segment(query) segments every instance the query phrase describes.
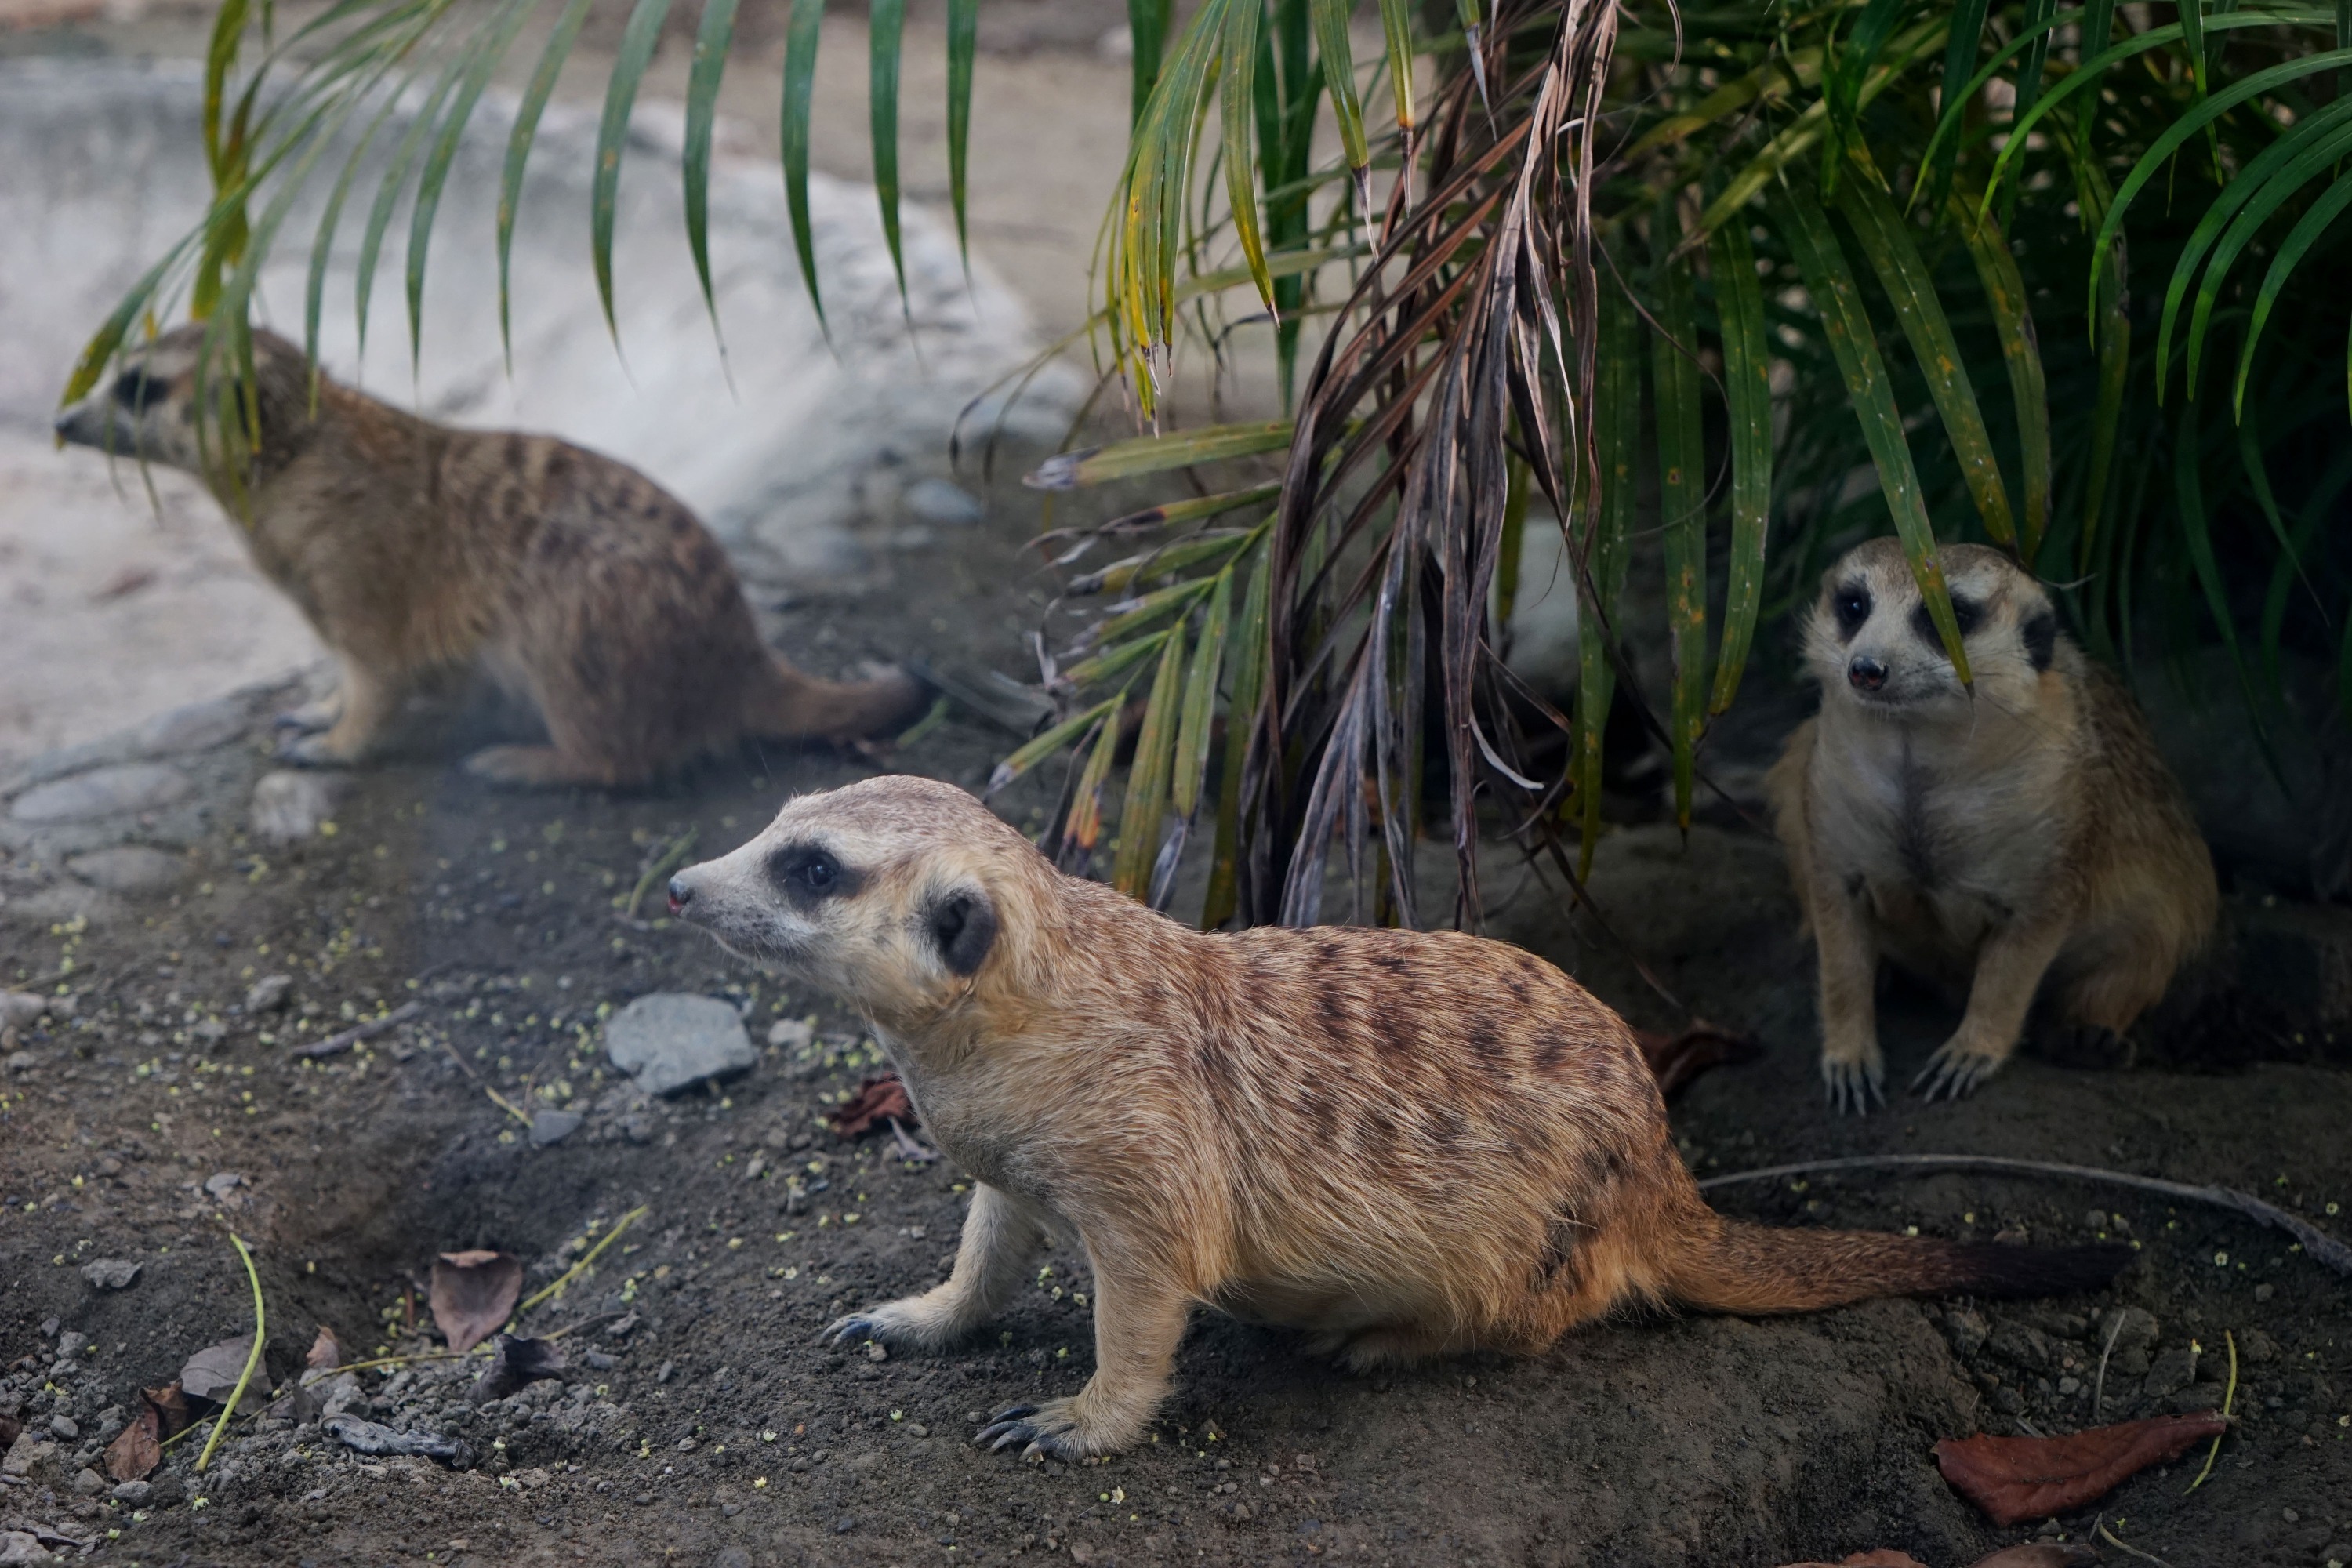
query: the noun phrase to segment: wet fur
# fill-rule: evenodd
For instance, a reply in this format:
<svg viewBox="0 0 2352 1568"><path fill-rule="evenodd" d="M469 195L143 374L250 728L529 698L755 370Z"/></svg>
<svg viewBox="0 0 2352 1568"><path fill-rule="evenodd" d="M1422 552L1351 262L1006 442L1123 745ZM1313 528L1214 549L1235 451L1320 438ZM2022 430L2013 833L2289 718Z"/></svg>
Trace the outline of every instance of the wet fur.
<svg viewBox="0 0 2352 1568"><path fill-rule="evenodd" d="M1064 875L965 792L929 780L889 776L792 801L760 837L673 884L674 907L740 952L844 997L866 1016L940 1147L978 1183L952 1277L938 1289L844 1319L839 1335L934 1351L982 1328L1029 1279L1047 1234L1075 1236L1094 1272L1097 1371L1077 1396L1006 1412L982 1436L1069 1458L1137 1442L1164 1394L1188 1313L1198 1305L1308 1331L1316 1347L1358 1367L1481 1348L1535 1354L1571 1328L1631 1302L1673 1303L1739 1313L1805 1310L1881 1294L1949 1289L2067 1289L2105 1281L2116 1258L1743 1226L1709 1211L1673 1147L1660 1094L1626 1024L1556 968L1516 948L1465 935L1331 927L1203 935L1096 884ZM812 856L839 871L824 894L803 886Z"/></svg>
<svg viewBox="0 0 2352 1568"><path fill-rule="evenodd" d="M1920 594L1896 541L1883 538L1860 546L1830 569L1803 633L1807 660L1823 690L1820 715L1797 728L1768 780L1775 820L1819 954L1824 1074L1833 1099L1858 1109L1882 1078L1874 989L1881 957L1968 997L1963 1022L1929 1068L1931 1091L1964 1092L2011 1055L2037 994L2046 992L2059 1026L2121 1035L2163 995L2177 971L2207 942L2219 902L2210 855L2127 691L2055 629L2054 611L2043 588L2000 552L1974 545L1946 548L1939 556L1952 591L1978 617L1964 642L1977 687L1973 699L1960 687L1938 640L1921 624ZM1852 629L1841 625L1836 599L1859 585L1871 605L1866 620ZM1852 660L1868 658L1884 670L1885 686L1867 693L1848 678Z"/></svg>
<svg viewBox="0 0 2352 1568"><path fill-rule="evenodd" d="M844 741L900 725L920 703L920 689L902 674L858 684L820 680L793 668L762 645L725 553L685 505L628 466L551 437L455 429L419 419L320 377L313 411L310 368L299 347L264 332L254 334L259 437L242 483L226 482L218 442L200 451L194 412L200 327L165 333L117 380L60 414L58 430L68 440L195 471L238 520L256 564L303 613L342 667L339 699L289 718L295 728L324 730L287 742L289 761L342 764L368 758L407 694L446 674L480 668L538 709L551 743L492 747L469 760L471 771L509 784L634 784L751 735Z"/></svg>

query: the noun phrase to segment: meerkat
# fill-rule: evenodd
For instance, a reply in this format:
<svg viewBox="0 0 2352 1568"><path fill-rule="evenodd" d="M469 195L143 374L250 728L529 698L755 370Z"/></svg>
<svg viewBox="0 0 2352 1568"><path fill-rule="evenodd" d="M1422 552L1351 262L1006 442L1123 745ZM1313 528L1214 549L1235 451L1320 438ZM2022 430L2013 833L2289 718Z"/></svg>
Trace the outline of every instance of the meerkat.
<svg viewBox="0 0 2352 1568"><path fill-rule="evenodd" d="M1880 958L1967 995L1964 1018L1914 1083L1931 1098L1966 1094L2012 1054L2037 995L2046 990L2057 1027L2120 1036L2164 994L2177 970L2207 942L2219 900L2210 856L2129 694L2062 633L2047 590L2007 556L1983 546L1948 546L1939 552L1976 690L1962 688L1897 540L1883 537L1855 548L1829 570L1801 633L1807 664L1822 689L1820 713L1795 730L1767 780L1775 822L1818 953L1823 1076L1832 1103L1858 1111L1885 1092L1874 989Z"/></svg>
<svg viewBox="0 0 2352 1568"><path fill-rule="evenodd" d="M988 1445L1073 1459L1134 1445L1170 1390L1173 1355L1195 1306L1309 1331L1313 1346L1355 1369L1480 1348L1531 1354L1615 1307L1643 1302L1740 1314L1803 1311L1894 1292L2057 1292L2104 1285L2129 1255L2116 1248L2046 1249L1743 1225L1710 1211L1674 1148L1657 1086L1626 1023L1552 966L1515 947L1459 933L1331 927L1199 933L1099 885L1067 876L962 789L918 777L885 776L791 801L758 837L673 879L669 907L737 952L793 980L833 991L868 1019L934 1139L976 1184L950 1277L937 1289L841 1318L829 1336L935 1352L978 1330L1013 1300L1048 1235L1075 1238L1093 1271L1097 1369L1076 1396L1003 1409L977 1434Z"/></svg>
<svg viewBox="0 0 2352 1568"><path fill-rule="evenodd" d="M730 561L686 505L626 465L549 437L462 430L427 422L320 376L299 347L265 331L254 332L255 384L236 391L258 415L248 469L229 484L217 438L201 446L195 404L202 326L171 331L133 354L113 382L58 414L62 439L196 472L236 519L257 568L298 605L341 665L336 696L283 716L282 757L299 765L350 764L370 757L405 697L432 678L478 668L538 709L551 743L489 747L467 759L471 773L507 785L630 785L751 736L846 741L889 730L913 716L925 694L901 671L851 684L824 680L797 670L761 644Z"/></svg>

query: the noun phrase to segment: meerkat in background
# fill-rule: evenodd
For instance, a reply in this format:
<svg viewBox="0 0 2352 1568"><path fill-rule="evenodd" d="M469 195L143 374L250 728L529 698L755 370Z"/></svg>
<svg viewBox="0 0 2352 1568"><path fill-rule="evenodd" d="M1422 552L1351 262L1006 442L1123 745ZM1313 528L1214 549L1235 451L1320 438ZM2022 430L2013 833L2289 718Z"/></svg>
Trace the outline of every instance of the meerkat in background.
<svg viewBox="0 0 2352 1568"><path fill-rule="evenodd" d="M630 785L751 736L845 741L893 729L919 709L923 689L902 672L853 684L801 673L763 646L726 554L684 504L627 466L551 437L462 430L428 423L320 377L297 346L268 332L254 332L257 435L242 494L223 484L218 444L199 449L194 382L204 328L187 325L136 353L115 381L58 415L63 439L193 471L245 528L254 562L301 610L341 665L339 696L283 718L298 733L280 747L286 760L316 766L364 761L405 696L428 679L478 667L538 708L551 744L491 746L467 759L468 771L499 784Z"/></svg>
<svg viewBox="0 0 2352 1568"><path fill-rule="evenodd" d="M2216 921L2218 895L2210 855L2128 693L2061 633L2048 592L2005 555L1982 546L1948 546L1939 552L1974 680L1974 696L1960 686L1898 541L1882 537L1854 549L1830 569L1802 632L1806 659L1822 691L1820 715L1797 728L1768 781L1777 827L1818 952L1823 1073L1832 1102L1857 1110L1884 1090L1874 986L1881 957L1968 995L1963 1021L1918 1077L1929 1097L1966 1093L2010 1058L2044 981L2060 1026L2121 1034L2164 994L2178 968L2204 944Z"/></svg>
<svg viewBox="0 0 2352 1568"><path fill-rule="evenodd" d="M1528 1354L1622 1303L1655 1302L1736 1313L1796 1312L1895 1292L2058 1292L2104 1284L2130 1255L2117 1248L2041 1249L1743 1225L1710 1211L1674 1148L1656 1084L1624 1022L1556 969L1517 948L1458 933L1331 927L1201 934L1098 885L1066 876L965 791L927 779L890 775L794 800L751 842L672 881L669 907L753 962L840 995L867 1017L940 1148L977 1182L951 1277L937 1289L839 1320L830 1335L935 1351L981 1328L1018 1293L1047 1234L1076 1237L1094 1272L1097 1371L1076 1396L1003 1410L979 1439L1071 1459L1136 1443L1170 1387L1172 1358L1195 1305L1311 1331L1317 1347L1358 1368L1481 1347Z"/></svg>

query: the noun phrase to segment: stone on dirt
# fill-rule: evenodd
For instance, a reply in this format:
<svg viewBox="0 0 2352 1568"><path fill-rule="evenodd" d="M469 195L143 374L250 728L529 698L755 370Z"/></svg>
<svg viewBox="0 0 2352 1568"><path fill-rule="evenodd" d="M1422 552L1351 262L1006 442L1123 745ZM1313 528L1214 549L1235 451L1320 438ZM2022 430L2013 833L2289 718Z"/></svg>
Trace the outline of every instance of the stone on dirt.
<svg viewBox="0 0 2352 1568"><path fill-rule="evenodd" d="M180 858L144 845L121 845L70 858L66 867L75 877L102 889L132 896L164 892L179 883L186 871L186 863Z"/></svg>
<svg viewBox="0 0 2352 1568"><path fill-rule="evenodd" d="M121 1259L97 1259L84 1265L80 1271L86 1281L95 1288L106 1290L120 1290L129 1288L135 1280L142 1266L139 1261Z"/></svg>
<svg viewBox="0 0 2352 1568"><path fill-rule="evenodd" d="M13 804L10 815L19 822L40 825L81 822L103 817L156 809L184 799L194 787L187 775L177 768L163 763L144 763L101 767L26 789Z"/></svg>
<svg viewBox="0 0 2352 1568"><path fill-rule="evenodd" d="M9 1531L0 1533L0 1568L16 1568L20 1565L49 1564L58 1562L30 1532Z"/></svg>
<svg viewBox="0 0 2352 1568"><path fill-rule="evenodd" d="M545 1109L537 1111L533 1116L530 1131L530 1142L537 1146L547 1146L558 1142L577 1130L584 1120L581 1112Z"/></svg>
<svg viewBox="0 0 2352 1568"><path fill-rule="evenodd" d="M256 835L269 842L282 845L304 841L315 837L328 819L349 781L341 774L278 769L263 775L255 785L251 807L251 822Z"/></svg>
<svg viewBox="0 0 2352 1568"><path fill-rule="evenodd" d="M248 1016L274 1011L285 1005L289 996L292 983L290 975L274 973L257 979L247 992L243 1005Z"/></svg>
<svg viewBox="0 0 2352 1568"><path fill-rule="evenodd" d="M640 997L614 1016L605 1026L607 1054L615 1066L634 1078L640 1088L652 1094L673 1095L703 1083L746 1071L755 1064L758 1056L734 1007L714 998L680 993L660 993Z"/></svg>

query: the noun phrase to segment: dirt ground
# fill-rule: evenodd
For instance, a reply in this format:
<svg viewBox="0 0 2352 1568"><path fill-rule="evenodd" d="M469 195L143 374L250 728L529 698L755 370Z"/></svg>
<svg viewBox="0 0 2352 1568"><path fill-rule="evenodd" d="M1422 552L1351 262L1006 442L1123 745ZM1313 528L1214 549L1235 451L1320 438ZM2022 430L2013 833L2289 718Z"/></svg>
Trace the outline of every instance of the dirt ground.
<svg viewBox="0 0 2352 1568"><path fill-rule="evenodd" d="M2119 1188L1964 1174L1784 1181L1718 1190L1726 1209L1758 1217L2055 1241L2127 1237L2141 1257L2107 1293L2032 1304L1884 1301L1797 1321L1628 1318L1527 1363L1482 1358L1360 1379L1305 1359L1292 1337L1202 1316L1181 1352L1178 1394L1144 1448L1097 1465L1027 1464L968 1443L982 1415L1016 1398L1076 1391L1093 1362L1082 1260L1058 1254L994 1337L946 1357L872 1359L815 1342L835 1314L940 1279L967 1200L958 1172L898 1159L887 1137L843 1144L816 1120L876 1063L856 1024L819 995L784 994L690 931L617 910L659 849L690 827L711 853L750 836L784 795L871 772L868 759L771 749L649 795L493 795L455 772L445 748L353 775L328 833L284 849L249 837L244 795L268 766L267 713L291 693L256 691L213 745L177 756L197 794L120 829L173 857L168 886L95 900L89 918L0 927L6 984L62 998L19 1034L0 1079L0 1407L56 1444L0 1490L0 1526L95 1541L94 1560L124 1563L894 1563L1064 1554L1076 1563L1772 1564L1889 1544L1953 1568L2035 1530L1995 1531L1940 1480L1928 1451L1941 1436L2042 1430L2219 1403L2234 1341L2238 1424L2206 1485L2184 1496L2201 1455L2147 1473L2047 1531L2079 1541L2097 1523L2168 1563L2321 1565L2352 1536L2352 1319L2343 1281L2249 1222ZM1594 888L1621 933L1693 1011L1762 1036L1763 1059L1704 1078L1676 1108L1676 1130L1701 1175L1844 1152L1965 1151L2067 1161L2253 1190L2342 1233L2352 1190L2352 1083L2335 1037L2313 1022L2302 1060L2193 1071L2078 1072L2025 1058L1973 1100L1835 1121L1819 1103L1808 974L1776 848L1749 828L1631 826L1607 840ZM362 1372L353 1414L464 1443L460 1462L354 1455L307 1420L236 1426L201 1477L192 1440L173 1448L144 1507L75 1479L152 1386L202 1347L251 1331L254 1303L226 1233L253 1244L268 1311L267 1373L289 1384L322 1323L352 1355L432 1353L421 1286L435 1253L480 1246L512 1251L538 1289L639 1205L646 1215L524 1331L566 1333L567 1371L478 1409L462 1397L480 1361ZM779 644L822 669L875 656L978 658L1016 670L1043 593L1015 551L1035 511L1000 486L990 522L953 552L896 553L864 584L770 617ZM765 1043L774 1024L814 1016L806 1046L788 1027L735 1082L648 1102L604 1060L598 1021L655 990L725 997ZM1496 933L1546 952L1644 1024L1681 1022L1540 879L1497 869ZM1008 740L954 715L884 762L976 785ZM1949 1015L1898 995L1887 1036L1897 1073L1923 1059ZM341 1055L306 1060L301 1045L411 1001L413 1020ZM581 1111L577 1131L541 1147L488 1091L520 1106ZM54 874L20 833L4 869L19 905ZM272 973L293 977L284 1010L247 1013L249 987ZM97 1259L141 1264L128 1289L100 1289L82 1270ZM2103 1326L2133 1316L2100 1374ZM1016 792L999 804L1020 823L1042 803Z"/></svg>

